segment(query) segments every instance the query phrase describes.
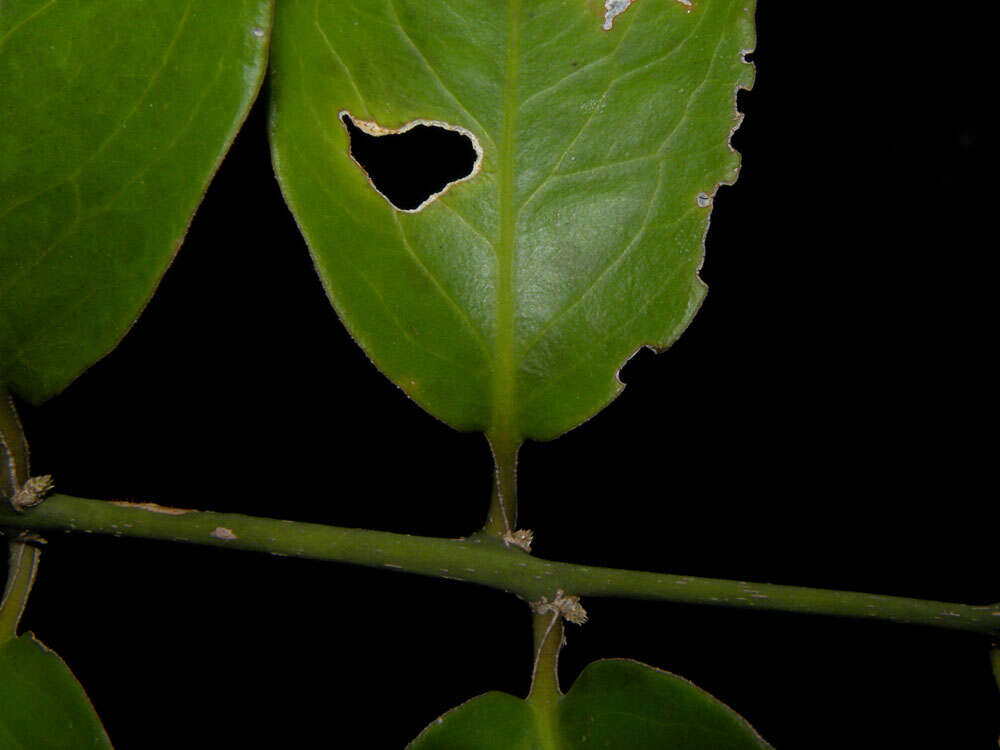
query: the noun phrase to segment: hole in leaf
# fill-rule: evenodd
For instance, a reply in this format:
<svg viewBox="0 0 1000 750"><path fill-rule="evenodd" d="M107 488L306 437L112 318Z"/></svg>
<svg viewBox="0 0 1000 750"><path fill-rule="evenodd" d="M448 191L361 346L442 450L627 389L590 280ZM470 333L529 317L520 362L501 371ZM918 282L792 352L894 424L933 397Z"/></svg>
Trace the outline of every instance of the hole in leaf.
<svg viewBox="0 0 1000 750"><path fill-rule="evenodd" d="M481 155L470 134L427 122L415 121L397 131L374 134L370 131L380 129L373 123L361 122L360 127L349 113L343 112L340 117L349 134L350 154L367 175L376 189L397 209L410 212L418 210L452 184L470 177L476 171Z"/></svg>

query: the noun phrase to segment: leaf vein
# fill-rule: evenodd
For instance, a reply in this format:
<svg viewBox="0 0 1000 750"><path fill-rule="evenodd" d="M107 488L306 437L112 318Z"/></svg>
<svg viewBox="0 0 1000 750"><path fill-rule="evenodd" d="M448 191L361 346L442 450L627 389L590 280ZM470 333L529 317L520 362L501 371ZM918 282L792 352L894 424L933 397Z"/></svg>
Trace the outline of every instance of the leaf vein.
<svg viewBox="0 0 1000 750"><path fill-rule="evenodd" d="M635 73L645 69L652 65L664 62L683 49L686 44L694 37L707 15L706 13L695 27L669 51L665 55L638 68L617 75L613 72L598 99L603 100L617 84ZM519 205L522 209L556 174L567 156L594 119L600 108L596 102L595 105L579 130L560 155L548 173L532 190ZM610 54L615 57L633 27L631 24L625 31Z"/></svg>
<svg viewBox="0 0 1000 750"><path fill-rule="evenodd" d="M581 127L557 159L548 173L520 204L518 208L518 212L527 204L558 170L565 158L594 118L599 108L597 101ZM631 25L621 36L610 54L612 62L631 29ZM615 79L612 64L612 72L607 83L598 98L598 102L605 98Z"/></svg>
<svg viewBox="0 0 1000 750"><path fill-rule="evenodd" d="M552 91L566 82L596 66L601 64L607 61L613 57L615 51L613 51L592 61L585 65L577 68L549 85L535 92L522 101L519 106L523 109L531 101Z"/></svg>
<svg viewBox="0 0 1000 750"><path fill-rule="evenodd" d="M679 264L672 272L665 277L663 282L629 318L606 334L590 344L583 356L577 358L571 365L555 375L548 378L544 386L538 389L524 402L525 407L536 401L537 397L554 387L558 383L577 370L587 361L589 356L597 355L597 346L606 342L628 327L646 311L663 293L676 278L682 269ZM683 213L677 220L678 222L693 211L693 207ZM648 345L643 342L639 346Z"/></svg>
<svg viewBox="0 0 1000 750"><path fill-rule="evenodd" d="M676 135L680 129L690 118L691 107L711 78L713 69L718 58L718 51L722 43L723 37L721 34L713 50L708 68L698 85L686 99L685 106L681 117L657 148L656 152L657 156L661 155L664 149L672 140Z"/></svg>
<svg viewBox="0 0 1000 750"><path fill-rule="evenodd" d="M166 68L176 44L188 20L194 0L190 0L173 36L164 53L163 59L132 107L119 123L101 143L95 151L70 174L30 196L7 207L0 215L0 221L14 210L26 204L80 176L85 168L99 156L115 137L121 133L126 124L139 108L145 98L150 92Z"/></svg>
<svg viewBox="0 0 1000 750"><path fill-rule="evenodd" d="M396 9L395 0L386 0L387 4L395 19L398 29L404 38L421 60L428 71L433 77L441 88L479 129L494 147L495 143L492 136L482 124L444 82L439 74L407 31Z"/></svg>
<svg viewBox="0 0 1000 750"><path fill-rule="evenodd" d="M371 114L351 71L344 61L336 51L329 39L319 20L319 0L317 0L315 7L315 12L314 23L328 50L335 60L343 69L347 76L348 80L358 97L363 107L365 107L367 113L370 117Z"/></svg>
<svg viewBox="0 0 1000 750"><path fill-rule="evenodd" d="M482 239L491 247L495 249L495 242L491 239L479 229L474 226L467 218L447 201L446 201L443 196L437 200L451 211L451 212L471 230Z"/></svg>
<svg viewBox="0 0 1000 750"><path fill-rule="evenodd" d="M487 350L486 343L482 335L474 325L467 312L460 306L418 255L409 241L397 211L390 208L395 223L404 246L408 253L432 282L440 294L457 313L476 341L483 353L487 362L490 358Z"/></svg>
<svg viewBox="0 0 1000 750"><path fill-rule="evenodd" d="M586 299L602 280L628 256L648 227L654 206L661 192L663 181L663 164L661 163L657 171L657 181L655 189L651 191L642 222L629 241L623 245L621 252L607 264L597 276L583 288L575 299L553 316L540 333L527 344L519 361L523 362L537 343L542 340L551 329L573 309Z"/></svg>
<svg viewBox="0 0 1000 750"><path fill-rule="evenodd" d="M341 256L346 264L371 290L374 296L386 313L392 323L406 339L413 343L413 345L437 359L459 368L465 365L442 355L413 336L396 315L375 284L371 282L359 267L353 262L348 254L342 254ZM350 213L346 206L339 202L326 183L316 171L310 160L306 158L305 163L309 164L312 171L320 188L334 204L342 207L346 212ZM324 275L321 272L320 277L327 294L332 300L335 296ZM367 347L362 346L367 352Z"/></svg>
<svg viewBox="0 0 1000 750"><path fill-rule="evenodd" d="M17 274L13 275L6 286L0 290L0 294L6 293L22 278L43 262L58 246L71 237L75 230L84 222L98 217L115 203L126 191L154 168L163 158L152 161L121 187L112 197L86 217L79 214L80 196L79 185L76 185L77 213L67 228L44 250L33 258L32 262L23 267ZM188 120L169 143L160 151L164 156L169 153L194 122L201 109L209 98L215 85L224 69L222 57L210 84L205 87L201 97L194 107ZM77 179L76 175L72 179L74 185Z"/></svg>
<svg viewBox="0 0 1000 750"><path fill-rule="evenodd" d="M19 30L31 22L55 4L56 0L49 0L49 2L40 7L17 23L12 26L0 39L0 47L4 46L7 41Z"/></svg>
<svg viewBox="0 0 1000 750"><path fill-rule="evenodd" d="M651 153L642 155L637 157L601 163L600 165L571 172L561 172L548 178L550 182L561 179L578 176L600 171L611 168L627 165L644 161L655 160L659 158L659 153Z"/></svg>

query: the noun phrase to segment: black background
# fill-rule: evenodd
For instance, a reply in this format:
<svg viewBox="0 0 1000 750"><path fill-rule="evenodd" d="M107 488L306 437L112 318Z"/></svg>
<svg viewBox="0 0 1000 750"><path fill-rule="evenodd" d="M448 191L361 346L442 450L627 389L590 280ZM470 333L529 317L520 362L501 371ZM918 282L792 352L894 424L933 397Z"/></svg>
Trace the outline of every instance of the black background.
<svg viewBox="0 0 1000 750"><path fill-rule="evenodd" d="M521 460L522 525L535 530L537 555L587 563L983 603L998 600L995 468L995 265L986 104L995 98L995 49L986 20L944 4L761 2L755 91L739 96L747 118L734 140L744 157L741 181L717 195L703 274L712 289L694 324L667 354L640 353L622 371L629 389L602 414L553 443L526 445ZM432 535L461 536L482 525L492 465L482 436L456 433L414 405L373 367L337 321L270 171L266 139L266 89L204 199L181 252L146 312L118 349L51 402L21 411L33 445L35 473L52 472L62 492ZM64 657L87 688L119 749L182 746L399 747L447 708L490 688L524 694L531 662L527 608L508 595L457 583L322 563L124 539L52 537L24 624ZM989 748L1000 733L999 701L982 638L912 627L611 600L587 600L591 623L571 628L561 667L565 686L595 657L632 657L688 677L740 711L778 748L873 747Z"/></svg>

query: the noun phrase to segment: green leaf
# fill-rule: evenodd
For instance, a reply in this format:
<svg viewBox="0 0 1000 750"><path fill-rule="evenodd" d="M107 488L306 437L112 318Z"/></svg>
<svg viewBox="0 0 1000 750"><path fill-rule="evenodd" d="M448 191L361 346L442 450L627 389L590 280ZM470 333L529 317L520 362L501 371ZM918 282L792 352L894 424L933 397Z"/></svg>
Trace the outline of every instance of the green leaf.
<svg viewBox="0 0 1000 750"><path fill-rule="evenodd" d="M45 748L49 750L79 750L85 748L111 748L111 744L94 709L80 684L60 657L36 640L32 634L27 633L0 646L0 748Z"/></svg>
<svg viewBox="0 0 1000 750"><path fill-rule="evenodd" d="M255 97L265 66L272 8L270 0L110 0L103 2L56 2L52 0L14 0L0 8L0 270L0 382L34 403L55 395L117 343L139 315L180 244L195 209Z"/></svg>
<svg viewBox="0 0 1000 750"><path fill-rule="evenodd" d="M472 699L442 716L421 733L408 747L412 750L533 750L541 747L538 728L534 711L527 702L505 693L491 692Z"/></svg>
<svg viewBox="0 0 1000 750"><path fill-rule="evenodd" d="M489 693L469 701L434 721L409 747L413 750L486 750L508 748L523 750L580 750L602 748L628 748L632 750L759 750L770 747L743 718L701 689L679 677L629 660L602 660L588 665L566 695L551 710L501 693Z"/></svg>
<svg viewBox="0 0 1000 750"><path fill-rule="evenodd" d="M753 69L742 57L753 45L753 0L637 0L604 30L605 7L600 0L287 0L277 6L272 58L272 151L276 174L309 245L329 296L347 326L378 367L424 408L460 430L483 430L510 445L522 438L550 439L595 414L621 390L617 369L642 345L665 348L682 333L701 303L706 288L697 275L716 186L735 180L739 161L728 140L740 119L735 106L736 89L752 85ZM413 213L394 209L351 158L342 113L396 131L417 120L440 122L473 135L484 152L481 169Z"/></svg>

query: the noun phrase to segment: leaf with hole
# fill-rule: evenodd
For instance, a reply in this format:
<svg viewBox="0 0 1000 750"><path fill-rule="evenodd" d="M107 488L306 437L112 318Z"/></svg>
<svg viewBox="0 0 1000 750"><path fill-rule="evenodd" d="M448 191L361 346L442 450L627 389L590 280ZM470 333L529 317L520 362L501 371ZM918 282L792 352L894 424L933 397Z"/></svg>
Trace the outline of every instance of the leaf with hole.
<svg viewBox="0 0 1000 750"><path fill-rule="evenodd" d="M665 348L682 332L700 305L705 288L698 275L713 196L719 184L734 181L739 162L728 141L739 120L735 91L752 83L752 69L743 56L753 45L752 0L640 0L606 23L601 0L337 0L288 0L277 7L272 59L271 139L275 170L336 310L378 367L427 410L460 430L481 430L510 444L524 438L550 439L590 417L622 390L616 371L642 345ZM415 174L423 181L433 169L419 144L390 158L389 172L355 153L427 123L460 136L439 158L451 164L467 163L470 146L482 159L466 176L396 206L378 186L389 178ZM354 132L363 122L368 144Z"/></svg>
<svg viewBox="0 0 1000 750"><path fill-rule="evenodd" d="M0 748L43 748L50 750L111 749L111 744L84 690L60 657L36 640L32 634L28 633L0 644Z"/></svg>
<svg viewBox="0 0 1000 750"><path fill-rule="evenodd" d="M254 100L265 66L272 8L270 0L113 0L97 3L28 0L4 4L0 14L0 230L0 381L28 400L39 403L61 391L87 367L111 350L134 322L181 243L196 206Z"/></svg>
<svg viewBox="0 0 1000 750"><path fill-rule="evenodd" d="M409 746L411 750L581 750L592 748L628 748L634 750L762 750L770 747L743 718L701 689L680 677L628 660L600 660L587 666L566 695L551 707L532 704L501 692L491 692L470 700L436 720Z"/></svg>

